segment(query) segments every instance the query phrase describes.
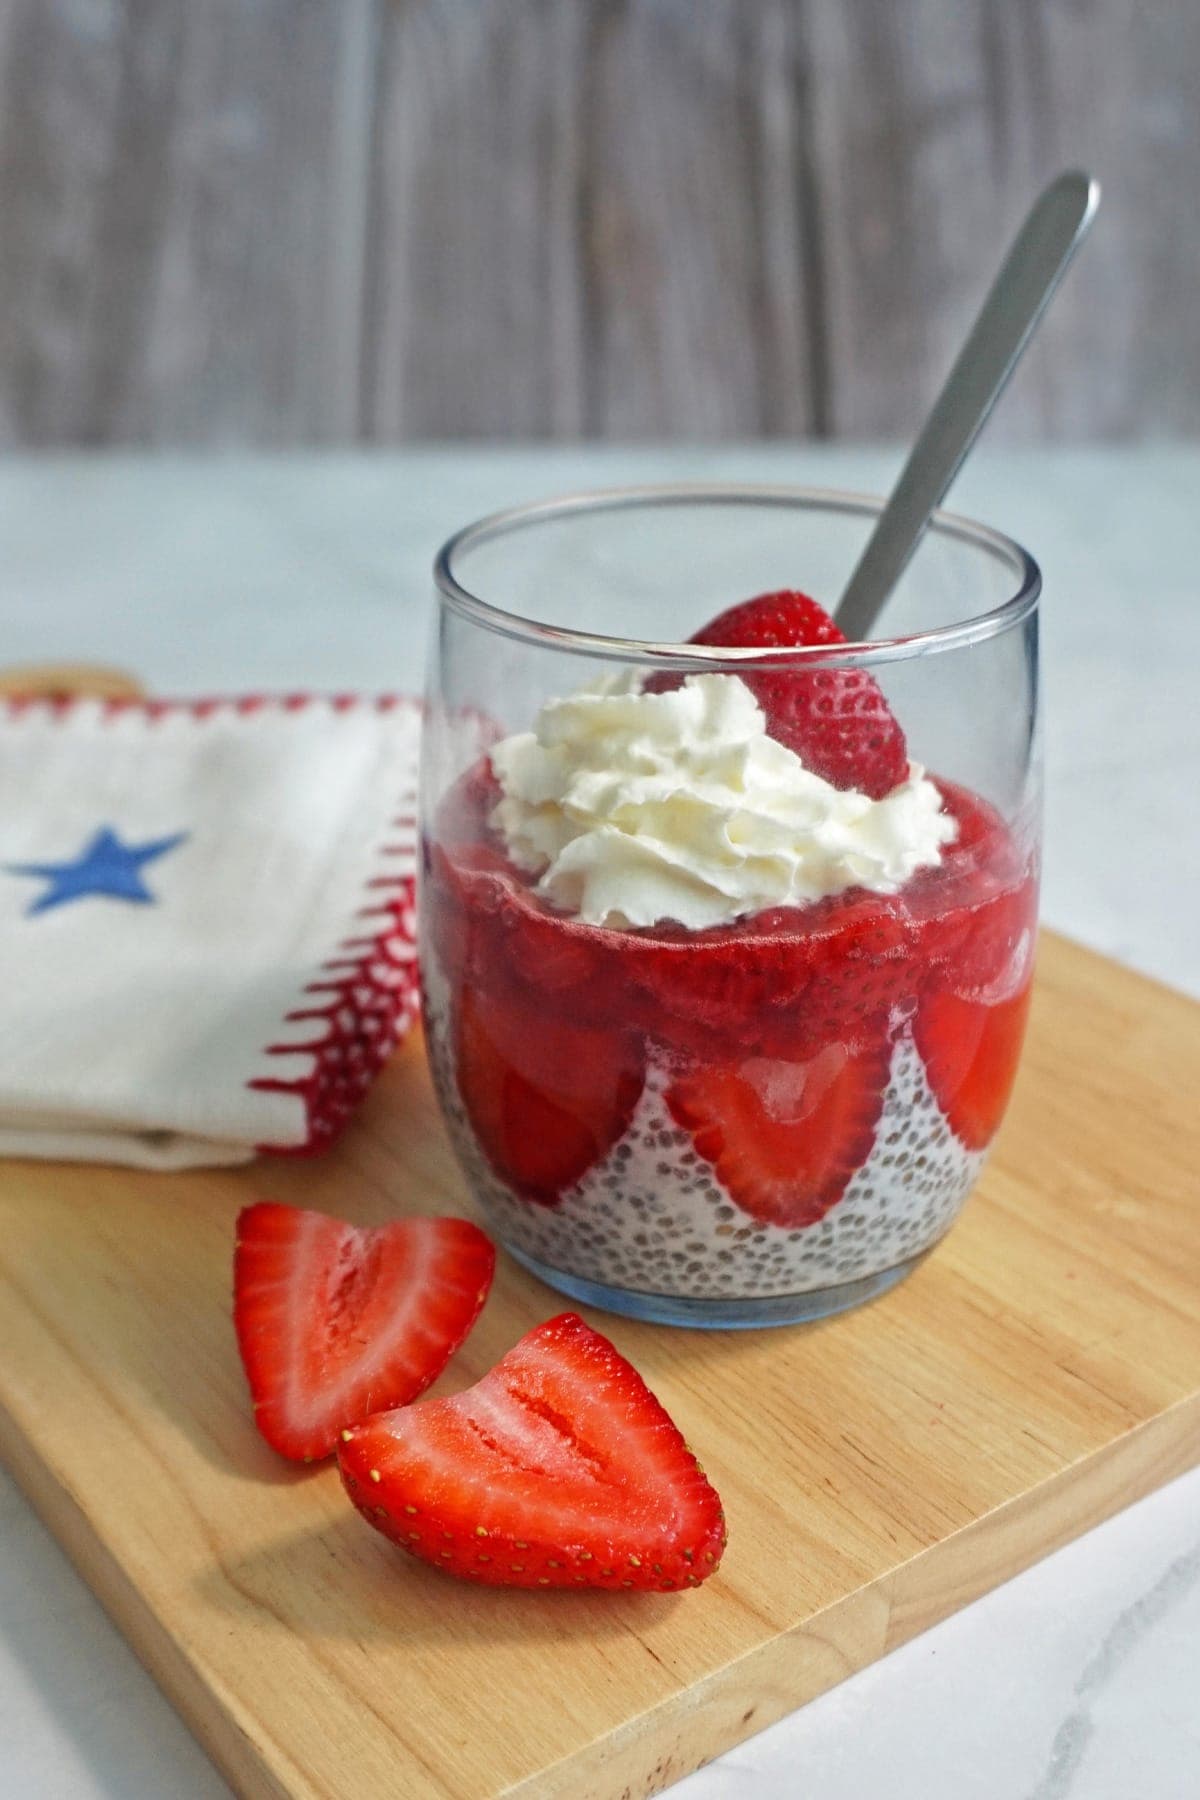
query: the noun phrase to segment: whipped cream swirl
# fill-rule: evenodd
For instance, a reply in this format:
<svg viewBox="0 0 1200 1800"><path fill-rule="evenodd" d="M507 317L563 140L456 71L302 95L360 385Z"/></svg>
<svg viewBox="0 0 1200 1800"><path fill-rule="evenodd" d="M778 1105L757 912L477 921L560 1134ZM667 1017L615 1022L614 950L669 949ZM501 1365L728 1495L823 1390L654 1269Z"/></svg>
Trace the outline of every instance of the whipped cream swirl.
<svg viewBox="0 0 1200 1800"><path fill-rule="evenodd" d="M638 676L611 677L543 706L532 731L511 736L493 746L490 757L503 795L491 818L516 866L538 876L537 891L557 907L597 926L638 927L669 920L694 930L720 925L773 906L802 904L858 886L883 894L896 893L916 870L937 865L958 830L920 765L910 764L908 778L880 800L834 787L807 769L796 753L769 736L761 706L739 676L703 673L664 693L643 693Z"/></svg>

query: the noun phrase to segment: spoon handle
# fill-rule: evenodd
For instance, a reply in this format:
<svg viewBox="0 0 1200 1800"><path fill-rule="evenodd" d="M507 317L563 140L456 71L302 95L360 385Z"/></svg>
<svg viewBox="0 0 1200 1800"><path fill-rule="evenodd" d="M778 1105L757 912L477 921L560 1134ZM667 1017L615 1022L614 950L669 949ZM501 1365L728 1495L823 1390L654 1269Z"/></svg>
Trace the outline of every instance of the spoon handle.
<svg viewBox="0 0 1200 1800"><path fill-rule="evenodd" d="M883 605L918 544L933 510L940 504L1017 363L1030 336L1090 224L1100 200L1099 183L1082 172L1062 173L1045 189L1028 214L1002 266L845 589L836 611L837 623L851 641L867 640Z"/></svg>

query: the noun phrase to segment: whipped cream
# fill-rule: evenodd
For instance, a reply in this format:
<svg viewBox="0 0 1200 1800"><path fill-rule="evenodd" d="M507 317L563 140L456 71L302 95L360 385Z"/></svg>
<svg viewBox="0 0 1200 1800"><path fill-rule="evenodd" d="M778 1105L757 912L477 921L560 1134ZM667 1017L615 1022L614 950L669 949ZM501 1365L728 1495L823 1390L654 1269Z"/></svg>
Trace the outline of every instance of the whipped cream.
<svg viewBox="0 0 1200 1800"><path fill-rule="evenodd" d="M808 903L857 885L883 895L897 892L915 871L936 865L958 829L920 765L910 764L908 778L882 799L836 788L807 769L795 752L768 736L763 712L748 686L736 675L702 673L667 693L643 693L638 676L610 677L543 706L532 731L511 736L493 746L490 757L503 795L491 818L516 866L539 877L536 890L557 907L597 926L640 927L671 919L692 930L720 925L773 906Z"/></svg>

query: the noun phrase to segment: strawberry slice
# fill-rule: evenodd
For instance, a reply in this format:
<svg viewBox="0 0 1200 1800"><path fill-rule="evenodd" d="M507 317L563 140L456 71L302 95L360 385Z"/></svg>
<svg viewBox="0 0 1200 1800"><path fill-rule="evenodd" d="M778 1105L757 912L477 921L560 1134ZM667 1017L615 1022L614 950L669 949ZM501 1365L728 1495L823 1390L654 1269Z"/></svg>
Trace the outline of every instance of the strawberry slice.
<svg viewBox="0 0 1200 1800"><path fill-rule="evenodd" d="M750 672L744 678L765 712L769 734L798 754L806 767L840 789L857 789L879 799L908 777L906 740L876 681L863 669L850 668L772 673ZM751 648L844 644L847 640L830 615L813 598L793 590L782 590L752 599L728 609L695 634L691 642L716 646Z"/></svg>
<svg viewBox="0 0 1200 1800"><path fill-rule="evenodd" d="M712 1165L732 1201L757 1220L793 1228L818 1222L840 1199L850 1179L869 1155L875 1136L890 1065L891 1047L881 1032L876 1041L860 1046L829 1043L804 1062L758 1057L728 1068L700 1067L677 1081L667 1092L667 1103L676 1121L691 1134L697 1151Z"/></svg>
<svg viewBox="0 0 1200 1800"><path fill-rule="evenodd" d="M644 1061L637 1039L627 1030L580 1024L548 1012L535 993L499 979L491 989L465 987L459 999L456 1034L458 1091L482 1148L497 1174L528 1200L550 1206L624 1135L644 1084Z"/></svg>
<svg viewBox="0 0 1200 1800"><path fill-rule="evenodd" d="M668 1590L697 1585L715 1570L725 1546L725 1526L720 1501L666 1411L615 1347L571 1312L533 1328L476 1386L454 1396L379 1415L343 1432L338 1461L348 1494L370 1524L411 1554L451 1574L494 1586Z"/></svg>
<svg viewBox="0 0 1200 1800"><path fill-rule="evenodd" d="M923 1000L913 1023L916 1043L934 1093L954 1133L967 1148L977 1150L987 1147L1001 1122L1014 1083L1028 1013L1032 984L1028 979L1018 991L998 1000L966 997L948 991L931 991Z"/></svg>
<svg viewBox="0 0 1200 1800"><path fill-rule="evenodd" d="M234 1321L260 1433L282 1455L306 1462L332 1453L340 1429L383 1407L406 1404L437 1378L470 1330L486 1298L494 1271L495 1248L472 1222L449 1217L403 1219L375 1228L359 1228L322 1213L261 1201L244 1209L238 1217L234 1273Z"/></svg>

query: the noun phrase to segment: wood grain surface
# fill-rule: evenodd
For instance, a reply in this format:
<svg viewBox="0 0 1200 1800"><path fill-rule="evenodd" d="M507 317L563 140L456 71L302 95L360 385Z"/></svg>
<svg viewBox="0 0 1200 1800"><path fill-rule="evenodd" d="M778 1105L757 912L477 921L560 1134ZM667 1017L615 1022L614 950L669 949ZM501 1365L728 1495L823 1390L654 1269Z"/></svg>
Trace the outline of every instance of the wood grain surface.
<svg viewBox="0 0 1200 1800"><path fill-rule="evenodd" d="M942 1246L888 1297L807 1329L704 1334L594 1317L642 1369L700 1455L726 1502L731 1542L721 1570L702 1590L679 1596L506 1593L467 1588L400 1556L352 1513L331 1470L283 1465L255 1435L228 1316L235 1212L260 1189L370 1222L405 1211L470 1209L437 1116L417 1041L400 1054L338 1153L317 1162L171 1175L10 1163L0 1169L0 1450L34 1502L241 1794L258 1797L404 1796L406 1800L626 1800L658 1790L1200 1459L1200 1222L1195 1209L1200 1042L1196 1004L1053 937L1043 942L1031 1038L1012 1112L976 1197ZM562 1303L505 1259L478 1328L439 1384L444 1392L476 1379L527 1327Z"/></svg>
<svg viewBox="0 0 1200 1800"><path fill-rule="evenodd" d="M1008 236L1039 185L1064 164L1086 163L1106 184L1101 220L993 427L1016 439L1200 429L1200 358L1197 354L1200 6L1156 0L549 0L0 0L0 443L286 444L426 438L908 437L946 370Z"/></svg>
<svg viewBox="0 0 1200 1800"><path fill-rule="evenodd" d="M137 678L121 670L101 665L74 662L36 664L17 666L0 666L0 697L38 697L92 696L107 699L134 699L145 692Z"/></svg>

